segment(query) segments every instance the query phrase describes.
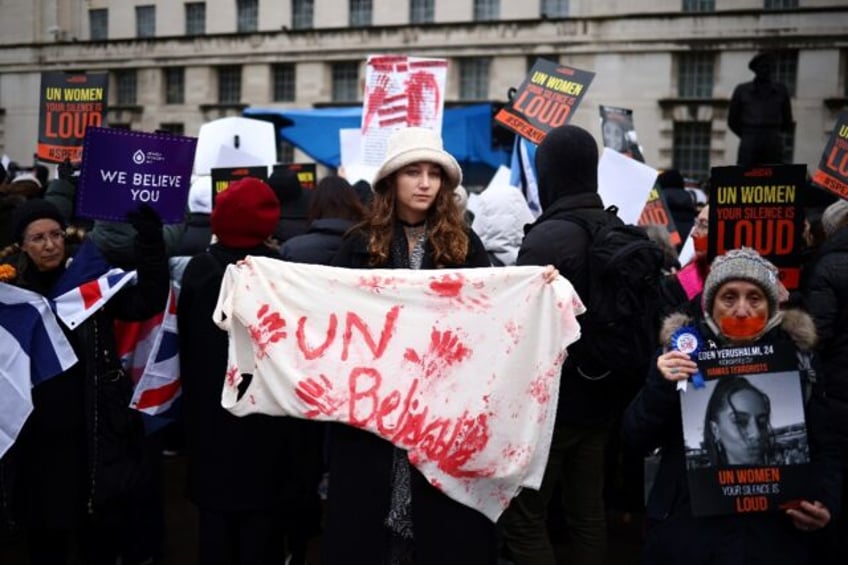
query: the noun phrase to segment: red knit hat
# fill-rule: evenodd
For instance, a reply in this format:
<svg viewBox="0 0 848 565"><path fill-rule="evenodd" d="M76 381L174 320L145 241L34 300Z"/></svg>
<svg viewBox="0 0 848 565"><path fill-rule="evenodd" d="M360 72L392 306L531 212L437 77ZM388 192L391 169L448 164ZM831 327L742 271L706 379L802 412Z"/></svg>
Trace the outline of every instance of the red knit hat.
<svg viewBox="0 0 848 565"><path fill-rule="evenodd" d="M247 177L230 184L228 188L216 196L215 204L211 216L211 224L212 232L224 246L236 248L250 248L260 244L273 233L280 218L280 204L272 189L264 182L255 178Z"/></svg>

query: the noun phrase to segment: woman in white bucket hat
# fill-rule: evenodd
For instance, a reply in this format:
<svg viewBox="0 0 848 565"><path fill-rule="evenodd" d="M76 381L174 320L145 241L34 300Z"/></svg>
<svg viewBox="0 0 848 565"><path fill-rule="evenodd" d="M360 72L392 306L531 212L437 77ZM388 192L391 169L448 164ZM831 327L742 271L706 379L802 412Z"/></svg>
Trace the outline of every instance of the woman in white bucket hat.
<svg viewBox="0 0 848 565"><path fill-rule="evenodd" d="M419 565L468 564L493 564L497 562L496 528L484 515L451 499L426 481L423 475L409 464L405 451L370 433L351 426L333 424L329 439L330 475L326 527L323 538L322 563L388 564L413 563ZM389 139L386 156L373 181L374 198L364 221L346 239L332 263L336 266L358 268L428 269L490 266L489 259L479 238L468 228L454 199L454 190L461 181L462 173L457 161L443 149L442 139L436 132L422 128L407 128L395 132Z"/></svg>

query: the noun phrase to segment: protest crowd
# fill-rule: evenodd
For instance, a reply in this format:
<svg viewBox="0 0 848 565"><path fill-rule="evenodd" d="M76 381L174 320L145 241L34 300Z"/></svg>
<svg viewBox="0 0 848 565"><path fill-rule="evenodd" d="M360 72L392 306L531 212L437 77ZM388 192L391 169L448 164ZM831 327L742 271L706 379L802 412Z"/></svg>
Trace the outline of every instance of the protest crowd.
<svg viewBox="0 0 848 565"><path fill-rule="evenodd" d="M770 150L785 116L763 128L769 108L755 107L757 83L734 94L732 127L744 141L737 164L715 163L711 179L694 190L678 170L655 171L644 195L668 222L629 221L605 197L600 160L624 157L624 167L646 167L633 132L615 147L599 150L600 135L628 126L621 111L595 134L573 124L550 126L512 109L501 122L535 140L535 191L505 182L477 191L464 188L462 168L433 128L408 125L388 134L382 158L366 180L339 168L307 188L293 169L277 166L270 175L236 174L224 181L193 171L188 160L183 179L156 178L185 189L176 206L128 200L118 215L99 212L91 174L93 139L81 163L0 168L0 558L41 565L174 563L166 548L184 533L166 525L163 457L185 459L184 495L196 509L196 564L535 565L612 563L611 517L637 522L640 542L627 564L834 564L848 561L848 520L844 518L848 457L848 187L840 194ZM769 184L793 187L768 198L748 197L752 170L769 172ZM760 81L768 80L767 57L751 61ZM116 143L107 128L89 128L87 135ZM768 102L784 114L783 98Z"/></svg>

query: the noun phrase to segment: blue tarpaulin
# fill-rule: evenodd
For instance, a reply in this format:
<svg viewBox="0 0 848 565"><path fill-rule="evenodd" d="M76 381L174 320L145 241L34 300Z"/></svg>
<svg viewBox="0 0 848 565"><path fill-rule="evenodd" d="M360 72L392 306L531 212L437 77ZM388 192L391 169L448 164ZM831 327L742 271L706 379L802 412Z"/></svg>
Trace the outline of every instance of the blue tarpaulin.
<svg viewBox="0 0 848 565"><path fill-rule="evenodd" d="M299 149L321 164L333 168L340 167L340 152L339 129L360 128L362 107L334 107L310 109L251 108L244 109L244 116L260 119L265 119L284 124L278 131L281 138ZM495 169L509 160L509 151L492 148L491 129L492 108L490 104L478 104L462 107L445 109L442 134L446 150L465 166L483 165Z"/></svg>

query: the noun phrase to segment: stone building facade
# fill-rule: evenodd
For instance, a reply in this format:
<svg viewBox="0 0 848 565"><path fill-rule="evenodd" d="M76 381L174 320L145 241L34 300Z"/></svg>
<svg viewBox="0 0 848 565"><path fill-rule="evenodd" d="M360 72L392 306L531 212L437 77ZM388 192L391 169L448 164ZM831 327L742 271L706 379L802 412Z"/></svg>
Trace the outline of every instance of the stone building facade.
<svg viewBox="0 0 848 565"><path fill-rule="evenodd" d="M848 7L843 0L43 0L6 0L0 26L0 152L28 164L37 141L39 73L48 70L109 71L110 79L108 124L148 131L167 129L195 136L201 123L223 116L240 114L245 107L308 107L361 102L365 57L378 53L397 53L450 59L446 103L482 101L506 102L508 88L518 85L537 56L597 73L573 121L600 137L599 104L633 108L637 132L647 161L660 169L675 166L696 177L705 175L709 166L734 163L738 141L725 124L728 104L734 85L753 78L746 64L756 52L766 49L779 53L778 77L789 85L796 127L785 146L792 161L815 167L835 118L848 97Z"/></svg>

